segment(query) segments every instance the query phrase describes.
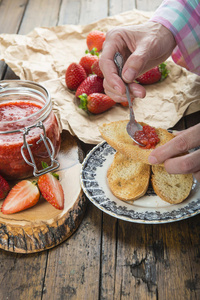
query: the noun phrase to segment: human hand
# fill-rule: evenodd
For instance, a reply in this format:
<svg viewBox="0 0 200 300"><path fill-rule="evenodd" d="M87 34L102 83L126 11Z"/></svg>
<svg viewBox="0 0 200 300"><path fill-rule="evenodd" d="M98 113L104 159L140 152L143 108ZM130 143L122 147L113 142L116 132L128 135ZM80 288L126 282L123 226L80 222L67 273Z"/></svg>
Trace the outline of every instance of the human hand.
<svg viewBox="0 0 200 300"><path fill-rule="evenodd" d="M177 156L178 155L183 154L196 147L200 147L200 123L196 125L177 134L175 138L163 145L159 147L152 151L149 157L149 162L152 164L159 164L164 162L164 166L168 173L175 174L183 173L181 174L193 173L196 179L200 182L200 149L197 150L185 155Z"/></svg>
<svg viewBox="0 0 200 300"><path fill-rule="evenodd" d="M160 24L152 22L148 22L142 25L122 27L117 27L109 31L106 36L106 39L103 46L103 50L100 59L100 67L104 76L104 87L106 94L110 96L114 101L119 102L127 101L125 93L125 86L122 80L118 75L117 69L113 61L115 53L119 52L123 55L125 63L122 72L122 77L125 82L129 84L130 93L132 97L137 97L144 98L146 94L145 88L133 81L140 75L164 61L170 56L176 44L172 33L166 28Z"/></svg>

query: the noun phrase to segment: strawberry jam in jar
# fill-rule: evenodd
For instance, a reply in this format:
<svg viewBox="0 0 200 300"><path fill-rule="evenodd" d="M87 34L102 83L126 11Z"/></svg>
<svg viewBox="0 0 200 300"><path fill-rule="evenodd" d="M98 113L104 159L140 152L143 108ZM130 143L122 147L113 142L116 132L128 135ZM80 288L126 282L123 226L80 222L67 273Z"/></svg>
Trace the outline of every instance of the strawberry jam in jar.
<svg viewBox="0 0 200 300"><path fill-rule="evenodd" d="M55 158L57 155L60 148L60 129L56 118L52 110L52 102L48 91L42 86L36 83L30 81L14 80L5 80L0 82L0 174L7 179L21 179L33 176L38 176L44 173L42 166L42 162L46 162L49 166L45 172L58 168L59 164Z"/></svg>

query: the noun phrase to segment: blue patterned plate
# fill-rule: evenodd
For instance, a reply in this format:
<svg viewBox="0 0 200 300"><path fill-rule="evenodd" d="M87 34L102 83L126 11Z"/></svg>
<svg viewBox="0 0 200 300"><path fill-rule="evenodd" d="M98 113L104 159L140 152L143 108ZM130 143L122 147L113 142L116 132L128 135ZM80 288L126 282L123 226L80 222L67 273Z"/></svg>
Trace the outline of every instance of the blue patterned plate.
<svg viewBox="0 0 200 300"><path fill-rule="evenodd" d="M194 183L190 196L182 203L174 205L168 203L160 199L150 187L146 194L139 199L131 203L120 200L113 195L110 190L107 181L107 171L113 160L115 150L105 142L102 142L92 149L88 154L82 163L81 176L81 184L84 192L91 202L104 212L116 218L131 222L151 224L167 223L182 220L196 215L200 213L200 184L197 182Z"/></svg>

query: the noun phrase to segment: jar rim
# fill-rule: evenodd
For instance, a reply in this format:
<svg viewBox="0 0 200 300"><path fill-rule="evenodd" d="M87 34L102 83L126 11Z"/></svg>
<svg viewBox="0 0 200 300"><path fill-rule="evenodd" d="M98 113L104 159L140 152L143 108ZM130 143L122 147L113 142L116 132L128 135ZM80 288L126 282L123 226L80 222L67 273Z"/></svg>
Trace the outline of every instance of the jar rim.
<svg viewBox="0 0 200 300"><path fill-rule="evenodd" d="M27 120L38 115L44 114L49 106L51 106L51 99L49 91L42 85L38 83L32 81L26 80L22 80L19 79L15 80L4 80L0 81L0 97L1 99L1 95L6 95L6 92L12 91L12 90L16 92L22 92L22 95L25 95L25 93L32 92L33 100L34 100L33 92L34 93L42 98L41 99L45 100L44 105L38 111L20 119L12 121L1 121L1 124L4 125L9 124L10 122L14 123L26 121ZM1 130L0 133L4 133ZM15 101L17 100L12 100Z"/></svg>

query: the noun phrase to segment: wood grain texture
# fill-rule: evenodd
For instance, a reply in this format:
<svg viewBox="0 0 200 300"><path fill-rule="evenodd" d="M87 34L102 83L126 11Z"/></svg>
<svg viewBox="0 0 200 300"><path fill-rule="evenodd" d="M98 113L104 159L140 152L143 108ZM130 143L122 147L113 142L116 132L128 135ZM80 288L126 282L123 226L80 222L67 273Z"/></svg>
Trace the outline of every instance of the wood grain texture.
<svg viewBox="0 0 200 300"><path fill-rule="evenodd" d="M79 176L79 167L77 172L74 166L79 165L79 157L80 153L75 138L70 135L69 133L64 131L62 134L62 143L60 152L58 156L58 160L60 163L60 167L57 171L60 177L64 192L68 202L65 203L66 208L62 214L62 211L56 209L43 199L40 199L39 203L33 207L20 213L9 215L4 215L0 212L0 248L9 251L19 253L32 253L42 251L56 246L71 236L80 224L83 218L87 202L79 183L78 183L80 191L78 195L73 193L70 194L66 188L74 184L78 188L77 184L74 180L73 172L76 172L74 176ZM66 174L70 171L70 176ZM68 197L68 192L71 197Z"/></svg>
<svg viewBox="0 0 200 300"><path fill-rule="evenodd" d="M0 250L0 278L1 284L0 299L63 300L91 299L112 300L139 300L144 299L169 300L195 300L200 299L200 218L197 216L177 223L157 225L131 224L114 218L101 212L92 203L88 203L84 218L72 236L58 246L42 252L26 255ZM4 22L0 19L1 24L0 29L12 33L27 33L37 26L52 26L66 24L88 24L107 16L116 14L134 8L145 10L153 10L160 4L160 0L110 0L104 1L75 0L41 1L41 6L39 1L1 0L0 5L0 17L5 13ZM174 128L179 131L200 121L199 111L198 113L182 118ZM68 155L72 158L67 162L68 168L77 158L77 150L76 141L74 138ZM0 66L0 75L13 78L14 74L8 71L5 75ZM80 143L86 154L93 146L87 145ZM65 154L63 151L61 169L65 167ZM66 144L68 139L64 137L62 143ZM5 10L11 3L10 10ZM12 21L8 15L13 17Z"/></svg>

